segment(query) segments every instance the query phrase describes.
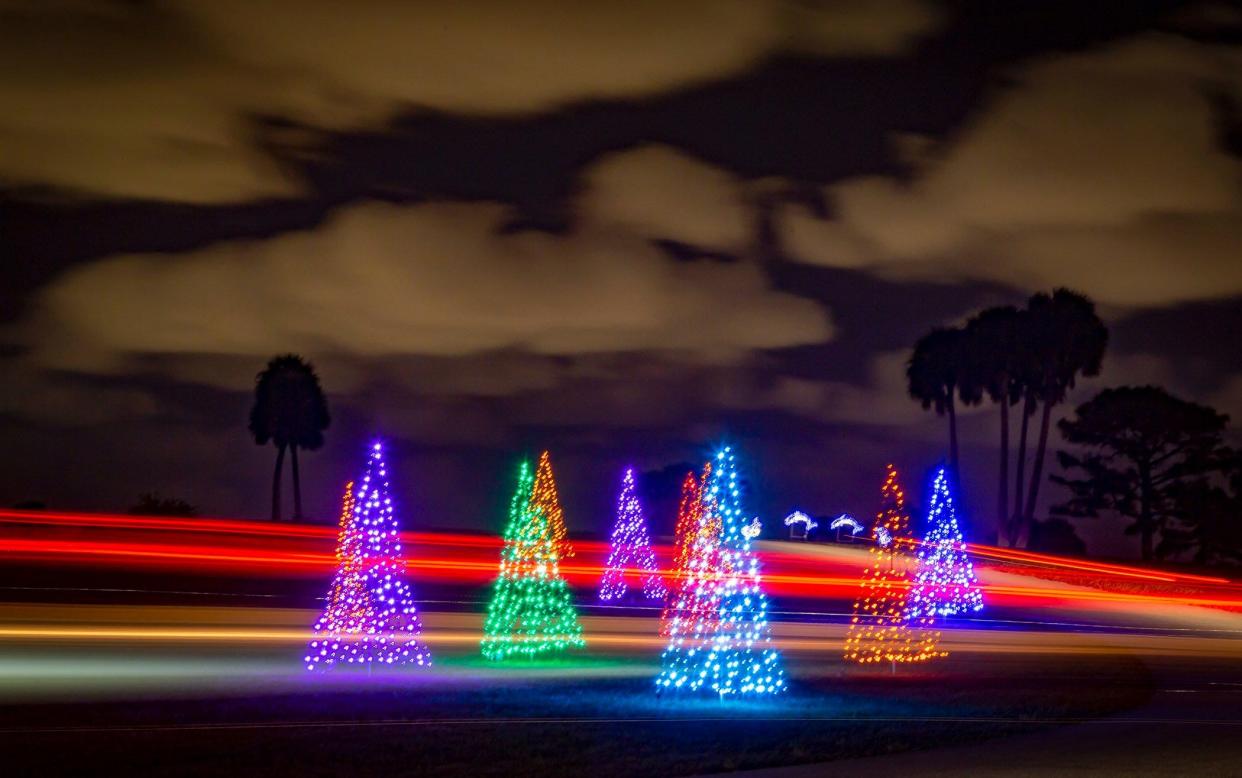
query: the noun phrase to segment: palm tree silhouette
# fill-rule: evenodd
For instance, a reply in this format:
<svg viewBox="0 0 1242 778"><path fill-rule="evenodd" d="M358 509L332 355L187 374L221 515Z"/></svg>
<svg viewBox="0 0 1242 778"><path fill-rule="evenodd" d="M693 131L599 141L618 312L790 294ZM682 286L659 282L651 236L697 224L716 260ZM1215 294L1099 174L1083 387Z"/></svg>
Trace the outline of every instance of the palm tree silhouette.
<svg viewBox="0 0 1242 778"><path fill-rule="evenodd" d="M1090 377L1099 374L1108 340L1108 329L1096 313L1093 301L1083 295L1064 288L1057 288L1052 294L1038 293L1030 298L1027 308L1030 326L1026 345L1030 349L1037 372L1031 376L1031 396L1042 404L1041 425L1022 522L1016 529L1017 535L1029 529L1034 517L1045 455L1052 408L1063 401L1079 375Z"/></svg>
<svg viewBox="0 0 1242 778"><path fill-rule="evenodd" d="M958 468L958 447L955 396L958 392L965 374L964 351L964 331L958 328L945 328L937 327L918 341L907 365L908 390L911 397L920 401L925 410L933 407L938 415L948 415L950 438L950 462L955 473Z"/></svg>
<svg viewBox="0 0 1242 778"><path fill-rule="evenodd" d="M312 365L296 354L274 356L256 377L255 396L248 427L257 445L266 445L270 440L277 448L272 490L272 520L279 520L281 513L281 476L286 449L290 451L294 493L294 520L302 518L302 509L297 452L299 448L313 450L320 448L324 442L323 432L330 422L326 399Z"/></svg>
<svg viewBox="0 0 1242 778"><path fill-rule="evenodd" d="M1007 538L1009 533L1008 490L1010 438L1010 407L1022 398L1021 363L1023 356L1022 338L1025 313L1012 306L1000 306L986 309L970 319L966 327L968 374L966 382L973 388L963 394L982 397L983 392L1000 407L1000 435L996 527L998 536Z"/></svg>

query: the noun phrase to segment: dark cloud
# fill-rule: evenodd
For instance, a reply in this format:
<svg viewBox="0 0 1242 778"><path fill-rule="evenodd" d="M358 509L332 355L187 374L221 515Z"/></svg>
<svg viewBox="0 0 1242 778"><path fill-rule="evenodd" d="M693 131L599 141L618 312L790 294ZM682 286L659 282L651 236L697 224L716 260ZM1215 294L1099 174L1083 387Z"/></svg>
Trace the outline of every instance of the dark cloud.
<svg viewBox="0 0 1242 778"><path fill-rule="evenodd" d="M397 113L413 106L486 115L537 112L592 98L636 98L738 73L773 53L789 49L823 55L884 56L895 54L936 25L938 15L920 0L888 0L861 8L842 2L801 3L788 0L750 0L565 4L551 0L495 0L463 6L452 2L333 2L325 0L267 3L196 0L160 4L17 1L0 8L0 181L16 186L47 187L95 195L211 204L304 192L304 182L264 153L256 136L255 117L273 117L317 130L382 126Z"/></svg>

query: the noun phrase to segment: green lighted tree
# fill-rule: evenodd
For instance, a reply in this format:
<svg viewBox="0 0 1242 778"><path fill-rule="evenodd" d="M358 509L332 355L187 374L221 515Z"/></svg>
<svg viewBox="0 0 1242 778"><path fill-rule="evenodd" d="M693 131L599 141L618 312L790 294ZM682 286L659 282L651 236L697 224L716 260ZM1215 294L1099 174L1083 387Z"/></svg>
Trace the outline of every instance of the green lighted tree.
<svg viewBox="0 0 1242 778"><path fill-rule="evenodd" d="M582 631L567 583L559 571L561 544L554 539L548 516L543 508L532 501L534 479L528 463L523 462L520 468L517 487L511 501L498 575L484 622L484 637L481 644L482 655L491 660L501 660L515 655L529 658L570 648L585 646Z"/></svg>

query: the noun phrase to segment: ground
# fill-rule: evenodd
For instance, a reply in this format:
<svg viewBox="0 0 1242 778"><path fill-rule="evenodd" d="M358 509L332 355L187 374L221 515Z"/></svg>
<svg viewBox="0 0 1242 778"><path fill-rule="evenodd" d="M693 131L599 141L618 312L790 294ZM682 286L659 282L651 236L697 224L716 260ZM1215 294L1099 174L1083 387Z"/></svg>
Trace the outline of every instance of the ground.
<svg viewBox="0 0 1242 778"><path fill-rule="evenodd" d="M576 656L497 668L464 653L445 653L434 669L327 677L282 673L283 651L271 647L242 654L154 652L148 647L116 645L95 654L83 676L145 667L148 679L188 673L198 679L180 699L171 685L154 685L121 701L106 693L92 703L68 701L69 694L0 707L0 744L14 773L73 774L124 769L177 775L260 774L336 775L348 772L397 775L598 776L694 774L818 762L963 744L1107 716L1148 704L1154 687L1144 663L1121 656L962 654L929 666L867 671L816 655L790 655L791 690L779 699L723 703L711 698L657 698L652 689L653 661L632 656ZM69 656L44 660L69 667ZM219 691L208 691L215 672Z"/></svg>

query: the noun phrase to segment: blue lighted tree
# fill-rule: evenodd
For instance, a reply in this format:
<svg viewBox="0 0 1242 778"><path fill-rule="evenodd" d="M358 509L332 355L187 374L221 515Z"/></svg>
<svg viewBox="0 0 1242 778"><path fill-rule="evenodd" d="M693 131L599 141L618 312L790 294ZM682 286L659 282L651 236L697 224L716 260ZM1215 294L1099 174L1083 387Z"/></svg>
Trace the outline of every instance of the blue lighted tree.
<svg viewBox="0 0 1242 778"><path fill-rule="evenodd" d="M933 485L927 517L928 532L918 551L917 568L907 600L907 618L914 620L927 616L951 616L980 611L983 607L982 595L964 544L957 518L950 486L951 481L944 466L938 469Z"/></svg>
<svg viewBox="0 0 1242 778"><path fill-rule="evenodd" d="M656 682L658 691L687 689L693 691L710 690L722 697L733 695L759 695L782 692L787 688L780 655L772 644L770 624L767 619L767 600L761 585L758 559L750 547L755 525L743 513L734 453L727 447L716 453L710 483L704 496L703 512L719 519L721 528L714 574L703 578L693 591L694 598L707 598L716 608L717 619L698 623L695 633L683 634L678 623L674 622Z"/></svg>

